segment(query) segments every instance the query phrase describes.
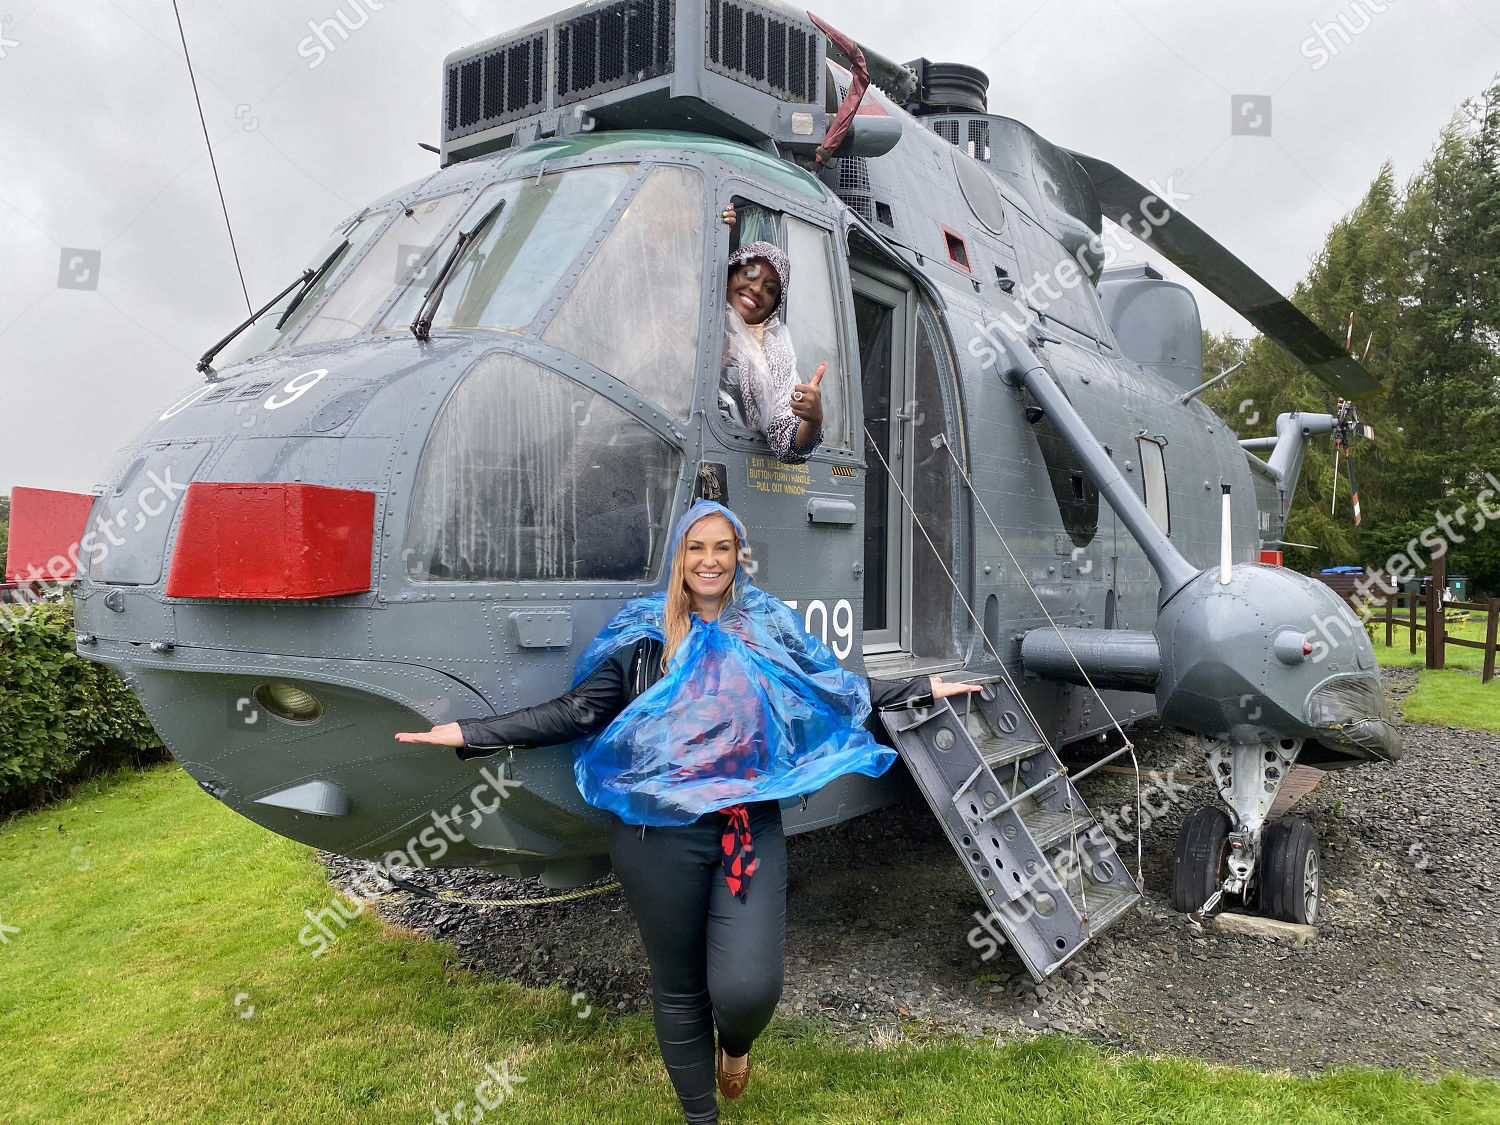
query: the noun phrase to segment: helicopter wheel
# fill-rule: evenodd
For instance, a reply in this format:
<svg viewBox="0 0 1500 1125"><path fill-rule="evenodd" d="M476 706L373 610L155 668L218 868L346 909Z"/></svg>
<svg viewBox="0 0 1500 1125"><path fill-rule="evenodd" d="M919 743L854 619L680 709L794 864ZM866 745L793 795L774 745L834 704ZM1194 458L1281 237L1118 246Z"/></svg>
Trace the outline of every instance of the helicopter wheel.
<svg viewBox="0 0 1500 1125"><path fill-rule="evenodd" d="M1228 838L1231 827L1231 819L1227 811L1215 806L1201 806L1190 811L1184 819L1178 834L1174 856L1173 897L1174 908L1181 913L1192 913L1200 910L1212 895L1221 887L1227 872Z"/></svg>
<svg viewBox="0 0 1500 1125"><path fill-rule="evenodd" d="M1263 834L1259 878L1261 913L1274 919L1299 924L1317 924L1321 899L1321 858L1319 842L1313 829L1301 818L1284 818L1267 825Z"/></svg>

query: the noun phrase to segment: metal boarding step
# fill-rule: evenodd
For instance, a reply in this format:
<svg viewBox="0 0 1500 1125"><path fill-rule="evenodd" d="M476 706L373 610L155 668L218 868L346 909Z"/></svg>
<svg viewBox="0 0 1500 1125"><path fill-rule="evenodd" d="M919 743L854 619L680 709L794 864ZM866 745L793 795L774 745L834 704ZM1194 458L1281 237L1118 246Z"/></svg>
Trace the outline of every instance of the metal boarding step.
<svg viewBox="0 0 1500 1125"><path fill-rule="evenodd" d="M993 677L965 676L972 682L985 682L977 706L953 698L925 708L896 708L880 712L882 721L990 911L989 922L1003 933L1035 980L1043 981L1140 900L1139 890L1108 836L1084 804L1051 747L1007 702L1008 688Z"/></svg>

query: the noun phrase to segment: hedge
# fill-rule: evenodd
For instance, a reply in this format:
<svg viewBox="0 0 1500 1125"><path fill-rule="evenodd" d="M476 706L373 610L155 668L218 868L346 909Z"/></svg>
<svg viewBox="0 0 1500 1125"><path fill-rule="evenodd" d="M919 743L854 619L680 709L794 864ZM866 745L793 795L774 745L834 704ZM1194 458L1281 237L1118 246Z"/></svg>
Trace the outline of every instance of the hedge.
<svg viewBox="0 0 1500 1125"><path fill-rule="evenodd" d="M6 615L0 619L0 813L14 812L56 798L82 778L128 762L138 765L166 757L163 746L137 701L112 669L77 656L71 602L0 606Z"/></svg>

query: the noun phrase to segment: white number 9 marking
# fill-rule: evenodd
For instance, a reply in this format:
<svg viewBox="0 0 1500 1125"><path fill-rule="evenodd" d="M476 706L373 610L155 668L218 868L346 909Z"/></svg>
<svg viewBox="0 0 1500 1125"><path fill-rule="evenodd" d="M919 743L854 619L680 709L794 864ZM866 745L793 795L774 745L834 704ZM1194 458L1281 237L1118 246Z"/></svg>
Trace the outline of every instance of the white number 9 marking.
<svg viewBox="0 0 1500 1125"><path fill-rule="evenodd" d="M852 604L847 600L840 599L835 605L833 613L833 629L835 638L831 646L836 656L840 659L847 657L852 650L854 633Z"/></svg>
<svg viewBox="0 0 1500 1125"><path fill-rule="evenodd" d="M852 651L854 634L852 604L847 600L841 599L835 603L832 614L832 622L834 637L831 647L836 657L843 659ZM815 600L809 603L803 614L805 631L817 637L825 644L829 644L829 631L830 615L825 601ZM798 609L798 602L787 602L792 609ZM818 617L818 628L814 629L814 616Z"/></svg>
<svg viewBox="0 0 1500 1125"><path fill-rule="evenodd" d="M315 385L328 374L327 369L317 369L292 378L282 387L280 392L274 392L263 404L265 409L270 410L278 409L294 402ZM278 393L287 393L289 397L278 399Z"/></svg>

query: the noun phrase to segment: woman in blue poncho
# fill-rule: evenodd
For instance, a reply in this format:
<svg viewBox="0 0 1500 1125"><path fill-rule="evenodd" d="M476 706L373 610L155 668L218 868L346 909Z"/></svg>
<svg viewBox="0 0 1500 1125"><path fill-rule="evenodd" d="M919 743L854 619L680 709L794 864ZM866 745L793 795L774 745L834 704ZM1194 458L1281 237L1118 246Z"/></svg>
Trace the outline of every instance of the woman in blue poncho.
<svg viewBox="0 0 1500 1125"><path fill-rule="evenodd" d="M639 927L651 966L654 1018L659 1047L689 1123L717 1122L714 1073L725 1098L739 1097L749 1076L748 1049L768 1023L780 995L784 971L786 857L779 802L812 793L841 773L882 774L895 759L863 726L873 705L879 707L978 690L925 677L903 683L868 680L843 670L828 647L806 633L795 611L751 585L741 566L745 529L726 507L699 500L676 525L666 591L627 603L580 658L573 689L558 698L502 716L463 720L397 739L457 747L463 759L515 748L585 740L574 766L579 789L589 803L613 813L609 854ZM714 1027L720 1042L715 1065Z"/></svg>

